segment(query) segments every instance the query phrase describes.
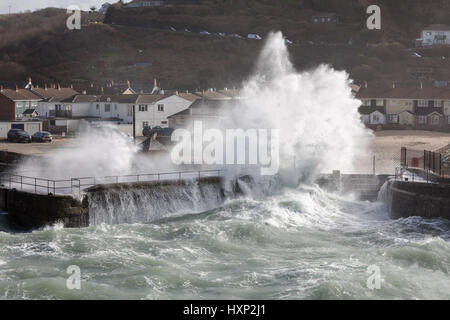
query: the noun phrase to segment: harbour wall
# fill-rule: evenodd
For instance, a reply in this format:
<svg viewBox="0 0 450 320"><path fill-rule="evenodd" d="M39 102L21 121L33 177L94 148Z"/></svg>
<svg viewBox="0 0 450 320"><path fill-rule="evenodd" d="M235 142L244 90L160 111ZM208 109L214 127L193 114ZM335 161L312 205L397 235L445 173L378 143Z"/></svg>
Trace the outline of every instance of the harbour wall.
<svg viewBox="0 0 450 320"><path fill-rule="evenodd" d="M125 223L148 222L163 218L168 214L182 214L184 210L190 213L201 212L220 206L227 197L232 197L244 192L242 188L244 184L251 183L251 177L245 176L225 183L222 177L205 177L189 180L167 180L132 183L120 183L94 186L85 190L85 194L81 200L69 195L37 194L4 187L0 187L0 210L8 212L8 218L15 227L20 230L31 230L58 223L63 223L64 227L86 227L90 225L102 223Z"/></svg>
<svg viewBox="0 0 450 320"><path fill-rule="evenodd" d="M443 218L450 219L450 184L446 183L429 183L405 181L394 180L390 180L387 186L386 199L390 217L395 219L416 216L427 218Z"/></svg>

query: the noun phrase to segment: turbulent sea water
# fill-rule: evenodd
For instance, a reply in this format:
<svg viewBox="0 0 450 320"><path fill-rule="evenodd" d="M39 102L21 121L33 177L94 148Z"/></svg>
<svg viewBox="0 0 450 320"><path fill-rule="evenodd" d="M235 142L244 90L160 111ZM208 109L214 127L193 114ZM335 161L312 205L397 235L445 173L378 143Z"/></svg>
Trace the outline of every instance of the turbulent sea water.
<svg viewBox="0 0 450 320"><path fill-rule="evenodd" d="M284 189L269 197L245 197L229 201L214 210L174 217L143 224L101 224L82 229L65 229L57 225L29 233L8 233L4 215L0 217L2 230L0 234L0 298L5 299L425 299L450 297L450 220L426 220L418 217L396 220L389 219L383 203L360 202L326 193L317 187L304 186L294 189ZM81 290L67 290L67 268L72 265L80 266L81 273ZM371 290L367 288L368 266L379 266L381 274L381 288Z"/></svg>

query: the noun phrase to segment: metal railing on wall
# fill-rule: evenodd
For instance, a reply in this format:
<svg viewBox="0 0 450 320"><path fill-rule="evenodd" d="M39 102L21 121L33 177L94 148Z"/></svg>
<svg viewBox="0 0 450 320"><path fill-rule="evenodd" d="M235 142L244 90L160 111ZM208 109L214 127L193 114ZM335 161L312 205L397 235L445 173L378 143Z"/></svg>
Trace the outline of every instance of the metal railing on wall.
<svg viewBox="0 0 450 320"><path fill-rule="evenodd" d="M83 190L89 187L102 184L135 183L168 180L179 180L177 181L207 177L218 177L222 175L224 171L223 169L212 169L210 170L180 171L174 172L166 172L110 176L96 177L81 177L66 179L49 179L20 175L9 173L2 173L0 176L0 184L5 187L12 189L13 188L30 192L38 193L57 194L78 194Z"/></svg>
<svg viewBox="0 0 450 320"><path fill-rule="evenodd" d="M427 150L414 150L402 147L400 152L401 156L400 165L396 170L396 174L401 169L404 171L408 169L416 169L420 170L425 173L427 177L431 174L438 177L445 178L450 178L450 162L446 160L441 152L435 152Z"/></svg>

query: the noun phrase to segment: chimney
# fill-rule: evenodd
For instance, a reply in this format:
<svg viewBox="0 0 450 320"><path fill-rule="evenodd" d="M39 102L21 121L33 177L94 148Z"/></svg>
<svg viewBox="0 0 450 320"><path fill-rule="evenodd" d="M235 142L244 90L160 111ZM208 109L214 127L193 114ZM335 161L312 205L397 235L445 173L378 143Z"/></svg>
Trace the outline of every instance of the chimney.
<svg viewBox="0 0 450 320"><path fill-rule="evenodd" d="M83 90L82 93L84 95L86 95L86 90Z"/></svg>
<svg viewBox="0 0 450 320"><path fill-rule="evenodd" d="M364 87L367 88L368 86L367 81L364 81Z"/></svg>
<svg viewBox="0 0 450 320"><path fill-rule="evenodd" d="M395 82L392 83L392 88L395 89Z"/></svg>
<svg viewBox="0 0 450 320"><path fill-rule="evenodd" d="M73 89L73 84L72 85L71 83L70 88Z"/></svg>
<svg viewBox="0 0 450 320"><path fill-rule="evenodd" d="M90 84L91 88L93 88L93 83Z"/></svg>
<svg viewBox="0 0 450 320"><path fill-rule="evenodd" d="M155 77L154 79L154 88L158 87L157 86L157 81Z"/></svg>
<svg viewBox="0 0 450 320"><path fill-rule="evenodd" d="M101 93L104 94L104 89L105 88L101 87Z"/></svg>
<svg viewBox="0 0 450 320"><path fill-rule="evenodd" d="M19 88L18 90L18 85L16 85L16 87L15 91L18 92Z"/></svg>
<svg viewBox="0 0 450 320"><path fill-rule="evenodd" d="M61 91L61 88L59 82L57 86L59 91L60 89Z"/></svg>
<svg viewBox="0 0 450 320"><path fill-rule="evenodd" d="M32 84L32 80L31 77L28 77L28 84L24 87L27 89L31 89L33 88Z"/></svg>
<svg viewBox="0 0 450 320"><path fill-rule="evenodd" d="M175 95L178 95L179 93L177 89L175 92Z"/></svg>
<svg viewBox="0 0 450 320"><path fill-rule="evenodd" d="M420 80L420 89L423 89L423 84Z"/></svg>
<svg viewBox="0 0 450 320"><path fill-rule="evenodd" d="M44 89L45 90L47 90L47 84L45 82Z"/></svg>
<svg viewBox="0 0 450 320"><path fill-rule="evenodd" d="M128 88L132 87L131 86L130 81L128 79L127 82Z"/></svg>
<svg viewBox="0 0 450 320"><path fill-rule="evenodd" d="M3 92L3 85L0 85L0 92Z"/></svg>

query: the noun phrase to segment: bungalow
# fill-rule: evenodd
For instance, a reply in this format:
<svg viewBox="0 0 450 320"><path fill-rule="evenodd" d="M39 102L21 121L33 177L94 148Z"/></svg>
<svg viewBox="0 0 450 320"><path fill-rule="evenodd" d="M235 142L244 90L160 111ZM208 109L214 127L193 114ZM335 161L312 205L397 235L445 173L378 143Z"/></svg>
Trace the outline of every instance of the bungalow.
<svg viewBox="0 0 450 320"><path fill-rule="evenodd" d="M442 24L434 24L424 28L421 33L421 37L418 42L424 46L443 45L450 45L450 26Z"/></svg>
<svg viewBox="0 0 450 320"><path fill-rule="evenodd" d="M23 118L23 112L28 109L34 109L38 108L38 104L42 99L42 98L28 89L20 89L16 86L16 90L10 89L3 89L3 87L0 87L0 121L10 121L19 120Z"/></svg>

